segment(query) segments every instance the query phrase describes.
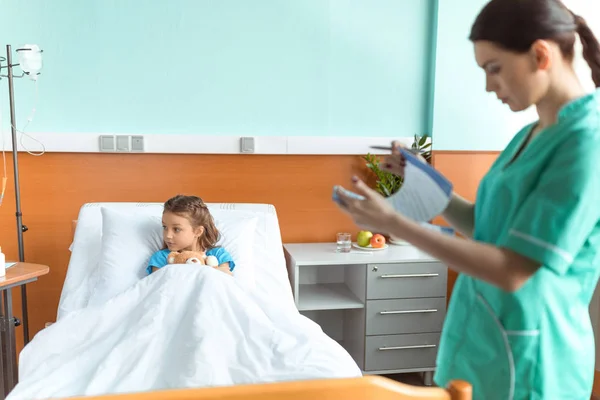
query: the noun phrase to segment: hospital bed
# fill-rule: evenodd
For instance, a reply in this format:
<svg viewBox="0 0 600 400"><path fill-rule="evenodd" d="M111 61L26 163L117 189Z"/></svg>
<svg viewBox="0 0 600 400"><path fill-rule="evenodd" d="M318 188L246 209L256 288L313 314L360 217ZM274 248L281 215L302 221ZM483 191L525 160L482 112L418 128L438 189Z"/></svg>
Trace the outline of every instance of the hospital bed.
<svg viewBox="0 0 600 400"><path fill-rule="evenodd" d="M136 325L135 317L118 316L120 309L109 308L133 290L129 289L103 304L97 302L98 288L107 286L106 278L99 279L97 271L110 234L115 234L106 226L106 212L115 213L123 218L124 229L139 219L157 218L159 228L163 203L89 203L81 207L75 227L75 233L70 249L72 253L61 295L56 323L41 331L23 351L20 368L20 381L9 399L43 398L56 392L46 390L44 386L53 386L58 378L57 393L67 393L61 397L74 397L79 392L104 394L97 381L103 381L94 376L84 386L70 393L67 385L78 385L81 379L76 377L60 383L61 373L50 376L54 372L53 365L71 364L73 369L61 375L73 373L86 366L77 357L85 359L90 356L68 356L70 340L79 340L73 351L90 352L89 345L81 340L81 335L102 345L103 338L94 338L95 331L87 326L114 317L113 326ZM287 274L277 214L274 206L266 204L246 204L212 203L207 205L216 222L217 227L226 237L243 230L242 221L253 220L251 235L248 231L236 240L251 237L252 263L239 263L234 271L235 277L243 290L262 300L267 299L262 305L283 324L302 318L304 325L295 325L299 335L309 331L304 339L295 344L288 340L285 346L292 354L297 347L315 347L312 351L320 355L307 358L306 370L296 375L293 369L291 374L242 382L257 399L271 393L284 393L296 399L313 398L315 391L327 390L339 393L341 397L327 397L332 399L345 398L342 394L362 386L364 391L381 390L380 382L362 378L360 371L347 352L338 344L324 335L318 326L297 312ZM239 381L232 384L214 388L174 390L169 392L123 385L110 393L141 392L133 397L114 395L97 397L109 399L194 399L213 398L232 399L239 398ZM422 396L417 398L445 399L448 392L442 389L404 387ZM93 366L94 371L116 369L115 360L125 361L122 355L111 354L100 361L98 366ZM177 274L178 267L161 270L144 279L148 282L161 274ZM85 314L91 315L83 325L73 325L73 321ZM215 273L213 279L231 279L226 275L213 270L199 273ZM173 387L195 388L214 385L193 384ZM285 373L290 364L284 362L281 368ZM281 357L286 359L287 353L281 351ZM120 276L116 276L115 282L121 282ZM294 385L299 380L307 384ZM39 358L37 352L47 353ZM69 338L62 337L74 331ZM39 371L43 365L48 371ZM29 384L35 386L35 390L30 390ZM57 349L62 341L63 350ZM312 383L306 383L312 379L318 379ZM455 397L462 400L469 397ZM193 271L203 271L197 267Z"/></svg>

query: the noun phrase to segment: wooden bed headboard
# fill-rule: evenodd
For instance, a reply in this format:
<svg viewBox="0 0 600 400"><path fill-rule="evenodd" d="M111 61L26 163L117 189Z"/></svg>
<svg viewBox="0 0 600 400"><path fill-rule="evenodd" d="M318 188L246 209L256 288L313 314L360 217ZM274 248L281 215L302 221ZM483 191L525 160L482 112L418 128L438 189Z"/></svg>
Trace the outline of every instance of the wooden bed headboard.
<svg viewBox="0 0 600 400"><path fill-rule="evenodd" d="M69 400L319 400L323 399L334 400L472 400L472 386L465 381L453 381L448 389L413 386L397 382L387 378L378 376L366 376L359 378L337 379L323 379L319 380L247 385L163 391L87 397L69 398Z"/></svg>

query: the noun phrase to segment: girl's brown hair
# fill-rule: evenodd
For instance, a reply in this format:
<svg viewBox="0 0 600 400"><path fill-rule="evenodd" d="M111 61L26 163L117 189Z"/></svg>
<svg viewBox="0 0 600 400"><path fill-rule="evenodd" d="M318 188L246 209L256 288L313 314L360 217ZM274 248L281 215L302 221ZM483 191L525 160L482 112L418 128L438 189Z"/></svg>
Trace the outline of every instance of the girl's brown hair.
<svg viewBox="0 0 600 400"><path fill-rule="evenodd" d="M168 200L164 203L164 208L163 212L170 212L185 218L189 221L193 228L204 227L204 233L198 239L198 245L205 251L216 247L216 244L220 238L220 234L215 225L214 220L207 207L200 197L194 196L177 195Z"/></svg>

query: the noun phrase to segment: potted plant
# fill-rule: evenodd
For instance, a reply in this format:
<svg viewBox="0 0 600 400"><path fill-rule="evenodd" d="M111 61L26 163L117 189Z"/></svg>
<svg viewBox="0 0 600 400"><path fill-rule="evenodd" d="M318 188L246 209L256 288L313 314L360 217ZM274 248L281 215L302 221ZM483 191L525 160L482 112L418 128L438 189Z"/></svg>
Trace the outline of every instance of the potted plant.
<svg viewBox="0 0 600 400"><path fill-rule="evenodd" d="M373 188L385 197L388 197L397 192L402 185L403 180L402 177L393 174L393 173L385 171L380 168L381 159L377 156L370 153L363 157L366 162L366 166L373 174L376 180ZM428 141L429 136L426 134L422 136L414 135L414 139L411 146L412 150L416 150L429 163L431 163L431 141Z"/></svg>

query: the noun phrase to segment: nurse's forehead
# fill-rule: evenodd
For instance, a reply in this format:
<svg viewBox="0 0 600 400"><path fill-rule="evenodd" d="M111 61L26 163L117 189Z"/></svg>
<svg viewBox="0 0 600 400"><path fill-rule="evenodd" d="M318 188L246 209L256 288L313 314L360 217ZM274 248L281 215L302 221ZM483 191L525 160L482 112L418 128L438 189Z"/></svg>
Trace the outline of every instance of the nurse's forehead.
<svg viewBox="0 0 600 400"><path fill-rule="evenodd" d="M485 68L489 63L497 62L502 55L501 50L491 42L479 41L474 43L474 48L475 60L480 67Z"/></svg>

